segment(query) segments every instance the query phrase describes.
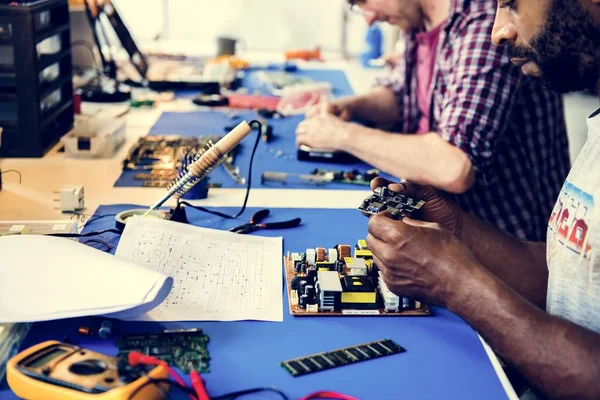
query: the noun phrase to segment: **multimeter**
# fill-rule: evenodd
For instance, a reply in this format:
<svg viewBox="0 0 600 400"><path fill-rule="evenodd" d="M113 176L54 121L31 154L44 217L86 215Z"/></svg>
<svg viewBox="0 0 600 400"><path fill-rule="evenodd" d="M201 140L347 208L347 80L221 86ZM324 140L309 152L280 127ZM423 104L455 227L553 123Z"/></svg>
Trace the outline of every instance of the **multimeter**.
<svg viewBox="0 0 600 400"><path fill-rule="evenodd" d="M168 370L163 366L130 366L127 361L57 341L46 341L23 351L9 360L6 370L7 381L11 389L18 397L30 400L52 400L56 399L69 400L125 400L129 399L138 400L160 400L164 391L169 389L165 383L150 384L151 379L168 379Z"/></svg>

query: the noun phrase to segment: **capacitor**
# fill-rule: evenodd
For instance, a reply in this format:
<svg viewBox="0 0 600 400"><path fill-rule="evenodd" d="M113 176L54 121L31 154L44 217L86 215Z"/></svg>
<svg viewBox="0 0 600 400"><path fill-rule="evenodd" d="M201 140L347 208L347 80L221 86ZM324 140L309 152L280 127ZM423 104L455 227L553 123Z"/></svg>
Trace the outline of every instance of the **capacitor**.
<svg viewBox="0 0 600 400"><path fill-rule="evenodd" d="M410 307L410 299L405 297L403 297L402 300L402 308L405 309L409 309Z"/></svg>
<svg viewBox="0 0 600 400"><path fill-rule="evenodd" d="M308 296L306 295L301 295L299 299L299 307L305 309L308 303Z"/></svg>
<svg viewBox="0 0 600 400"><path fill-rule="evenodd" d="M351 256L351 246L349 245L338 245L338 251L337 249L338 256L338 260L342 261L346 258ZM332 260L330 259L330 261L334 261Z"/></svg>
<svg viewBox="0 0 600 400"><path fill-rule="evenodd" d="M112 323L109 321L103 321L98 331L98 335L102 338L106 338L105 339L110 337L112 333Z"/></svg>
<svg viewBox="0 0 600 400"><path fill-rule="evenodd" d="M305 274L307 274L308 267L306 262L302 262L300 268L301 266L300 273Z"/></svg>
<svg viewBox="0 0 600 400"><path fill-rule="evenodd" d="M316 261L319 262L326 261L326 249L321 247L317 247L319 248L316 248Z"/></svg>
<svg viewBox="0 0 600 400"><path fill-rule="evenodd" d="M317 272L316 268L309 268L307 271L307 280L310 284L314 284L316 281L317 276Z"/></svg>
<svg viewBox="0 0 600 400"><path fill-rule="evenodd" d="M302 277L296 276L292 279L291 284L292 291L293 290L295 290L299 291L300 287L300 282L304 280L304 278Z"/></svg>
<svg viewBox="0 0 600 400"><path fill-rule="evenodd" d="M312 300L316 297L316 291L314 286L312 285L307 285L305 288L305 293L308 297L310 302Z"/></svg>
<svg viewBox="0 0 600 400"><path fill-rule="evenodd" d="M306 261L309 266L315 265L316 259L316 253L315 249L307 249L306 252Z"/></svg>
<svg viewBox="0 0 600 400"><path fill-rule="evenodd" d="M335 270L338 272L342 272L343 269L345 264L343 263L345 262L337 260L335 264Z"/></svg>
<svg viewBox="0 0 600 400"><path fill-rule="evenodd" d="M308 283L304 278L299 284L299 294L305 294L305 288L308 284Z"/></svg>
<svg viewBox="0 0 600 400"><path fill-rule="evenodd" d="M304 262L300 260L298 261L294 261L294 268L296 273L301 273L302 267L301 269L301 264Z"/></svg>
<svg viewBox="0 0 600 400"><path fill-rule="evenodd" d="M328 260L329 262L333 262L338 259L338 253L336 249L331 248L329 249L328 250Z"/></svg>

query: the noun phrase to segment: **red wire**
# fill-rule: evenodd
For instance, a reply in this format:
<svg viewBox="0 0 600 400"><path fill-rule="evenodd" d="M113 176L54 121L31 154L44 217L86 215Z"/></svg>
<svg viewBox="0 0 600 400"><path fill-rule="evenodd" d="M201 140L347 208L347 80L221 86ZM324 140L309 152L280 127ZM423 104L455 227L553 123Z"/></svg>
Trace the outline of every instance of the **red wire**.
<svg viewBox="0 0 600 400"><path fill-rule="evenodd" d="M323 399L349 400L361 400L352 396L351 396L336 392L330 391L317 391L299 399L300 400Z"/></svg>
<svg viewBox="0 0 600 400"><path fill-rule="evenodd" d="M176 382L183 387L187 387L187 385L183 379L179 375L176 371L165 362L155 357L145 355L141 353L137 352L132 352L128 354L128 360L130 365L137 365L141 364L148 365L161 365L165 367ZM190 395L190 400L195 400L194 396ZM202 400L209 400L207 399L199 399Z"/></svg>
<svg viewBox="0 0 600 400"><path fill-rule="evenodd" d="M200 375L197 371L193 370L190 373L190 378L192 386L198 396L198 400L210 400L202 379Z"/></svg>

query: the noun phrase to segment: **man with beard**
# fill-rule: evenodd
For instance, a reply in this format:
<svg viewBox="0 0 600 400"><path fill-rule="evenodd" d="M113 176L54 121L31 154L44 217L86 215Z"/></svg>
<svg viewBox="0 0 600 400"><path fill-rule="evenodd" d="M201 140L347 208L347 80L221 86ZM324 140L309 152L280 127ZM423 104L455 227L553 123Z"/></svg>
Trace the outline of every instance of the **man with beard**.
<svg viewBox="0 0 600 400"><path fill-rule="evenodd" d="M522 239L541 240L545 239L547 221L570 165L561 97L544 89L537 81L527 78L510 62L506 49L494 46L489 39L494 21L496 2L491 0L354 0L355 6L360 7L367 22L383 21L397 26L406 32L405 50L390 78L381 82L368 94L339 100L308 111L306 120L297 127L297 143L311 147L345 151L394 176L422 184L429 184L454 195L453 200L464 210L472 213L504 231ZM378 129L351 122L346 119L368 122Z"/></svg>
<svg viewBox="0 0 600 400"><path fill-rule="evenodd" d="M532 389L525 395L559 399L600 399L600 210L595 208L600 198L600 109L588 117L588 140L569 174L560 194L549 222L546 243L523 242L510 237L460 210L432 188L409 183L398 185L377 179L371 186L389 185L390 189L422 198L428 202L415 218L395 221L383 215L373 216L369 222L368 245L388 287L395 293L449 308L469 323L507 363L513 366L526 378ZM492 36L495 43L509 48L513 61L525 74L541 78L550 87L562 92L586 88L600 93L600 0L500 0Z"/></svg>

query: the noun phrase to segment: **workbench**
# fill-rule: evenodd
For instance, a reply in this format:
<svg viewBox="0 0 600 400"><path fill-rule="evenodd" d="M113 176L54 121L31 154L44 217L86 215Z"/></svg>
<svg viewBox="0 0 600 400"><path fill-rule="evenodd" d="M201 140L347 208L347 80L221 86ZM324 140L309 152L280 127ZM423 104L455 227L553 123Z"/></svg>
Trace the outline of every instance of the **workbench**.
<svg viewBox="0 0 600 400"><path fill-rule="evenodd" d="M194 327L201 328L210 336L211 370L205 377L209 393L217 395L240 389L263 386L276 386L293 399L317 390L335 390L363 399L496 399L517 398L496 357L473 330L457 316L442 308L434 307L432 316L389 318L365 317L319 318L295 318L289 315L285 295L283 323L246 321L234 322L142 323L114 321L113 335ZM163 193L163 189L113 186L121 172L121 162L131 144L151 130L163 111L178 112L197 109L188 100L180 99L156 109L133 109L123 116L127 121L127 142L111 160L69 160L55 148L42 159L3 159L1 169L18 169L24 180L20 186L13 177L5 176L3 189L0 193L0 220L68 219L69 215L61 215L54 192L64 185L81 184L85 189L86 214L104 214L150 204ZM288 189L254 187L251 192L246 213L234 222L188 210L189 222L200 226L225 229L243 222L258 208L269 208L278 220L299 217L303 219L302 227L281 231L258 231L255 235L284 236L284 251L301 251L306 248L337 243L353 243L366 236L366 219L356 208L368 194L369 190ZM278 363L287 359L388 337L407 349L406 353L293 379ZM116 354L115 341L77 335L77 328L82 325L99 323L99 317L35 323L23 346L50 339L63 340L65 335L75 344L109 354ZM208 198L194 204L213 207L232 213L242 204L245 188L210 189ZM344 68L355 92L364 92L372 81L372 75L345 64L331 67ZM94 221L86 230L95 230L113 226L114 220L106 218ZM15 399L5 383L0 387L0 399ZM102 112L111 112L111 106L105 106Z"/></svg>

